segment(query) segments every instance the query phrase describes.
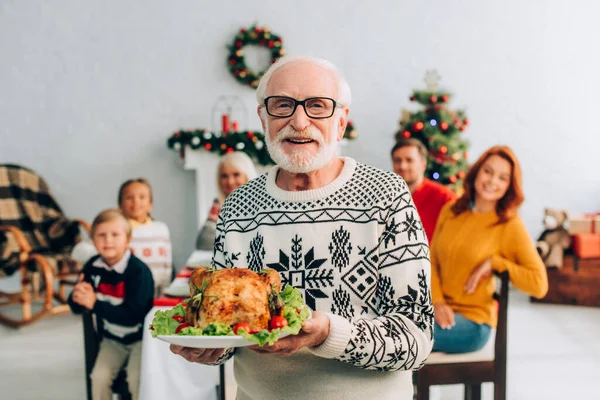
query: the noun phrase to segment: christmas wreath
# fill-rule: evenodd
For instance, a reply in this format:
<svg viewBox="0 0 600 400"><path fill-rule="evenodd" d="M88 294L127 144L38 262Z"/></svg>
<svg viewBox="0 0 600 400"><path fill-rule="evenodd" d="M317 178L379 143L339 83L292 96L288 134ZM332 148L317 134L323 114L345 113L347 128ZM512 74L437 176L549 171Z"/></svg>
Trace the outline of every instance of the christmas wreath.
<svg viewBox="0 0 600 400"><path fill-rule="evenodd" d="M282 46L283 39L279 36L271 33L268 27L258 27L254 25L247 29L241 28L229 47L230 52L228 56L228 66L230 71L236 79L242 84L255 88L258 86L260 79L266 70L257 73L248 68L245 62L243 47L247 45L254 45L267 47L271 54L271 64L275 63L279 58L286 53Z"/></svg>

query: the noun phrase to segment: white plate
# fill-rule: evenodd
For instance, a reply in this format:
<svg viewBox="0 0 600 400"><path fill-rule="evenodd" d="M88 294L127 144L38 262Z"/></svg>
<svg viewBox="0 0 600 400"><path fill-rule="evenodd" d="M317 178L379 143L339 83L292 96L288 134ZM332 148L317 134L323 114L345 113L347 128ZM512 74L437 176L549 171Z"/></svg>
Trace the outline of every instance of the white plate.
<svg viewBox="0 0 600 400"><path fill-rule="evenodd" d="M171 285L163 290L163 294L173 297L189 297L190 295L190 290L188 285Z"/></svg>
<svg viewBox="0 0 600 400"><path fill-rule="evenodd" d="M210 267L213 254L213 251L199 250L195 250L188 258L185 265L191 268L196 268L202 266L206 267Z"/></svg>
<svg viewBox="0 0 600 400"><path fill-rule="evenodd" d="M187 267L193 269L199 268L202 267L206 268L210 268L211 264L211 260L210 259L206 260L200 261L194 264L186 264Z"/></svg>
<svg viewBox="0 0 600 400"><path fill-rule="evenodd" d="M254 345L257 343L250 342L240 336L190 336L168 335L158 335L157 338L166 342L185 347L196 348L220 348L243 347ZM282 332L278 338L282 338L289 335Z"/></svg>

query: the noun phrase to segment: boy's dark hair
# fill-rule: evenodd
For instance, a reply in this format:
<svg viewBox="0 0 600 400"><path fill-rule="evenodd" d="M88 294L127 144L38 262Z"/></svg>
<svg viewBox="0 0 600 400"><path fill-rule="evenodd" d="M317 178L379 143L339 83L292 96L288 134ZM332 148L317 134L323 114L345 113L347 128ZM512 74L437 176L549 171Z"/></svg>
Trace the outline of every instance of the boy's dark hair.
<svg viewBox="0 0 600 400"><path fill-rule="evenodd" d="M428 155L427 149L423 143L419 140L414 138L408 138L406 139L399 139L394 146L391 151L391 156L393 157L394 152L399 149L404 147L411 146L416 147L419 153L423 158L423 159L427 159L427 153Z"/></svg>

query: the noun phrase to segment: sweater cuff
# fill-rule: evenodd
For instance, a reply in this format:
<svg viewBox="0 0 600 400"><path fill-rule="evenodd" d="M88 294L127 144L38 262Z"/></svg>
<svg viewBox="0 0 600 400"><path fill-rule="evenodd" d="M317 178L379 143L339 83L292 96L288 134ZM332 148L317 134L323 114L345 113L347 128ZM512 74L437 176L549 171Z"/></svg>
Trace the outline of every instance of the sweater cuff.
<svg viewBox="0 0 600 400"><path fill-rule="evenodd" d="M325 358L335 358L341 356L344 352L351 338L352 326L351 322L340 316L329 313L325 313L330 322L330 326L329 335L323 343L317 346L308 348L308 351L317 356Z"/></svg>
<svg viewBox="0 0 600 400"><path fill-rule="evenodd" d="M503 258L498 255L493 255L491 258L491 265L493 270L498 272L500 273L504 272L508 269L508 265L504 260Z"/></svg>

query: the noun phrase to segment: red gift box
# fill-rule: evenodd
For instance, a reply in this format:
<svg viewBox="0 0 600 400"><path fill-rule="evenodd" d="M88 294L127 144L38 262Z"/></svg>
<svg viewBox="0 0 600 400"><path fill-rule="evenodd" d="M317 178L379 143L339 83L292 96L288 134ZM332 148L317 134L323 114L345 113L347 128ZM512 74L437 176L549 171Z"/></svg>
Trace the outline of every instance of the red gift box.
<svg viewBox="0 0 600 400"><path fill-rule="evenodd" d="M581 233L573 235L573 250L579 258L600 258L600 234L584 233Z"/></svg>

